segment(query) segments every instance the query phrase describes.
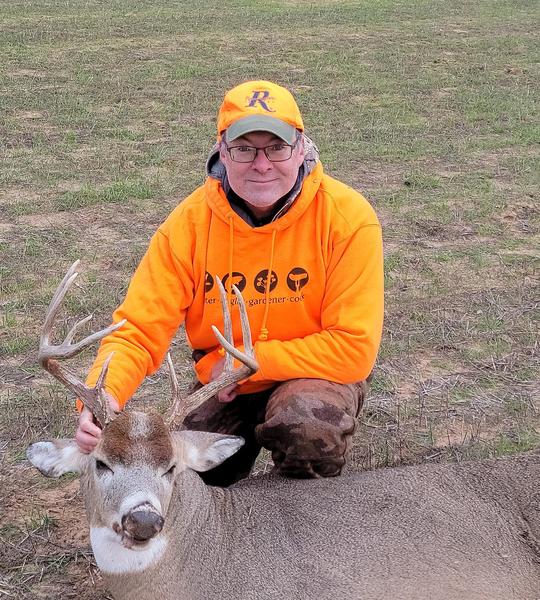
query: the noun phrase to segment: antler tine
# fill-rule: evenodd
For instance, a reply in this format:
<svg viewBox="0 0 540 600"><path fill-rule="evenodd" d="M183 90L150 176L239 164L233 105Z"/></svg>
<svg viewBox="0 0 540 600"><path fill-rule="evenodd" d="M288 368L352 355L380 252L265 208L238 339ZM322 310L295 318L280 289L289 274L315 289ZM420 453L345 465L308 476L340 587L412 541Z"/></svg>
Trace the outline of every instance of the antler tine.
<svg viewBox="0 0 540 600"><path fill-rule="evenodd" d="M221 390L248 377L257 371L259 367L254 355L249 322L246 306L240 291L234 285L233 289L238 300L241 318L243 339L246 352L242 352L233 346L232 339L232 326L230 336L230 341L226 339L216 327L212 326L213 331L227 354L231 356L230 367L223 370L220 376L183 399L178 396L178 388L175 384L176 377L171 360L169 364L174 391L173 396L173 403L166 420L170 428L174 429L180 426L187 415L193 410ZM224 324L231 319L225 291L220 280L216 277L220 291L224 320ZM243 364L237 369L232 369L232 355Z"/></svg>
<svg viewBox="0 0 540 600"><path fill-rule="evenodd" d="M86 317L77 321L67 334L65 340L67 343L71 344L76 333L78 329L88 322L93 318L93 317L92 313Z"/></svg>
<svg viewBox="0 0 540 600"><path fill-rule="evenodd" d="M233 346L232 322L230 312L230 308L228 303L228 299L226 291L221 280L217 275L215 278L219 291L222 309L222 312L224 324L224 334L225 338L230 345ZM225 359L224 370L229 371L233 369L233 356L227 352L225 354ZM213 331L215 328L213 325ZM223 348L226 348L222 344ZM232 279L230 283L232 284ZM221 344L221 340L219 340Z"/></svg>
<svg viewBox="0 0 540 600"><path fill-rule="evenodd" d="M227 305L226 293L222 284L218 277L216 277L221 294L224 320L224 336L216 326L212 326L212 330L227 354L224 370L231 371L233 363L233 357L251 368L255 372L259 368L255 358L246 306L242 295L237 286L233 286L233 290L238 300L241 320L242 333L244 346L244 352L239 351L232 343L232 332L227 336L227 322L232 330L230 315Z"/></svg>
<svg viewBox="0 0 540 600"><path fill-rule="evenodd" d="M125 319L119 322L92 334L84 338L76 344L70 344L77 330L88 321L92 319L92 314L78 321L70 330L62 344L58 346L54 346L50 344L50 336L60 307L67 293L78 275L76 270L80 260L76 260L72 265L57 288L52 299L48 309L42 331L38 356L41 364L50 358L70 358L78 353L83 349L95 342L100 340L125 324Z"/></svg>
<svg viewBox="0 0 540 600"><path fill-rule="evenodd" d="M59 285L54 294L48 309L42 331L38 356L40 364L57 379L75 394L94 415L99 422L103 426L114 418L114 414L108 402L106 393L104 389L104 383L112 354L104 362L98 381L94 387L90 387L85 384L68 369L60 366L59 360L75 356L83 349L121 327L126 321L122 321L89 335L77 343L71 343L77 330L90 319L91 315L78 321L71 329L64 340L60 345L54 345L50 343L50 338L59 309L68 291L78 275L76 271L79 261L77 260L70 268Z"/></svg>
<svg viewBox="0 0 540 600"><path fill-rule="evenodd" d="M226 340L217 327L213 326L212 325L212 329L216 337L222 346L226 351L228 353L248 367L252 370L252 374L257 371L259 367L257 362L254 357L250 356L246 353L242 352L235 347ZM232 372L229 369L228 372Z"/></svg>
<svg viewBox="0 0 540 600"><path fill-rule="evenodd" d="M46 345L49 341L50 334L59 309L64 298L67 292L78 275L76 270L80 262L78 258L71 266L61 282L58 286L49 305L42 331L40 342L40 348L45 343Z"/></svg>
<svg viewBox="0 0 540 600"><path fill-rule="evenodd" d="M238 299L241 321L244 349L247 356L255 358L249 322L246 305L240 290L235 286L233 286L233 290ZM256 368L258 369L258 364Z"/></svg>
<svg viewBox="0 0 540 600"><path fill-rule="evenodd" d="M182 399L179 394L179 385L177 376L174 367L172 359L170 352L168 352L166 358L168 369L172 390L172 400L170 412L169 411L170 418L180 410L181 410L181 405Z"/></svg>
<svg viewBox="0 0 540 600"><path fill-rule="evenodd" d="M108 371L109 365L114 354L112 351L107 357L103 364L97 381L94 388L98 392L97 396L97 400L104 414L105 420L103 424L110 422L115 418L116 414L113 410L108 400L105 388L105 381Z"/></svg>

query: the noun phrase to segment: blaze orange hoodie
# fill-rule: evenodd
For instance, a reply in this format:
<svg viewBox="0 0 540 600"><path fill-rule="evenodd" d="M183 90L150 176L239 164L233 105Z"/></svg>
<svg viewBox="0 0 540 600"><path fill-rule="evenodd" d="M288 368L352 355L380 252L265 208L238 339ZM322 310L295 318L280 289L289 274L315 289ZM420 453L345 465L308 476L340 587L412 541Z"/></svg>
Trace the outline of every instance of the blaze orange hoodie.
<svg viewBox="0 0 540 600"><path fill-rule="evenodd" d="M373 368L381 338L383 315L383 259L381 229L373 209L361 194L323 173L322 164L318 162L305 179L300 193L287 212L269 224L254 229L232 210L220 182L211 177L175 209L158 229L132 279L125 300L114 313L113 322L128 319L123 327L103 340L87 381L94 385L105 357L115 350L107 378L106 389L124 406L145 377L158 369L179 326L184 323L190 345L207 353L195 366L198 379L207 384L213 364L222 356L210 325L223 326L219 295L213 276L218 275L228 290L231 279L240 289L246 302L259 371L241 385L240 394L261 390L281 381L297 378L319 378L347 384L365 379ZM241 348L242 338L238 308L233 294L230 298L234 342Z"/></svg>

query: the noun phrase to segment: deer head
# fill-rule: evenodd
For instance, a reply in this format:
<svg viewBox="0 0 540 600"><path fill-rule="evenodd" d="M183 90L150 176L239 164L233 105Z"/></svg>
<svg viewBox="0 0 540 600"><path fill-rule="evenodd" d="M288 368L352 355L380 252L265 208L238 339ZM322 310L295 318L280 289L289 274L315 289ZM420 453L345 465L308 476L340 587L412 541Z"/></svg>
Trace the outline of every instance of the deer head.
<svg viewBox="0 0 540 600"><path fill-rule="evenodd" d="M83 453L72 438L32 443L27 450L28 459L45 476L58 477L68 472L79 473L91 530L92 545L99 565L99 547L116 543L119 569L140 567L157 555L165 542L159 539L167 514L174 486L180 473L188 469L202 472L217 466L241 447L244 442L240 437L178 429L189 412L226 386L246 378L258 369L254 354L245 304L238 289L234 288L240 309L245 352L241 352L233 346L231 320L225 291L218 278L224 318L224 336L213 326L214 332L226 352L225 369L219 378L186 397L181 397L171 358L167 358L173 391L171 407L165 418L156 413L129 411L116 414L111 410L104 384L111 355L107 358L95 387L87 386L60 363L60 359L72 357L84 348L122 326L122 322L95 333L73 345L72 340L78 328L91 317L79 321L70 331L61 345L55 346L50 343L52 328L61 303L76 277L77 261L70 269L56 291L46 316L39 351L39 363L78 396L92 412L102 427L102 435L94 451L89 454ZM243 364L239 368L233 369L233 355Z"/></svg>

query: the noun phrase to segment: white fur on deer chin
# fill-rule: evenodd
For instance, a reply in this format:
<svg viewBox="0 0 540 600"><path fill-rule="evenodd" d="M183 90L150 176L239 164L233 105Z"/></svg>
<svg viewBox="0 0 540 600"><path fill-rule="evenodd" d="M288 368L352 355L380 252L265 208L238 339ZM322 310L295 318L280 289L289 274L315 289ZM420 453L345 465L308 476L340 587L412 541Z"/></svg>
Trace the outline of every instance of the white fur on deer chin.
<svg viewBox="0 0 540 600"><path fill-rule="evenodd" d="M125 548L120 536L107 527L90 527L90 533L91 545L96 562L101 571L113 574L125 574L142 571L149 567L160 558L167 546L167 538L162 535L150 540L144 547Z"/></svg>

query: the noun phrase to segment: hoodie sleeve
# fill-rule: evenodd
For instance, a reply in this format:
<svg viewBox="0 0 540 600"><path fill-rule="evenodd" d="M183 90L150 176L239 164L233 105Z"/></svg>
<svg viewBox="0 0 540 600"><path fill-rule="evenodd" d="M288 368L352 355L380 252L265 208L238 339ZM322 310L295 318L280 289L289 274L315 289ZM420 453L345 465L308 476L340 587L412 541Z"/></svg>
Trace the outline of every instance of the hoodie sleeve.
<svg viewBox="0 0 540 600"><path fill-rule="evenodd" d="M103 339L96 359L88 375L87 384L92 385L97 381L103 363L112 351L115 355L110 364L105 387L117 400L122 408L134 393L145 377L158 369L176 331L184 320L187 309L193 299L193 268L190 260L181 260L172 253L167 232L160 227L154 236L130 283L125 300L113 313L113 323L125 319L127 324ZM188 258L191 254L190 249L186 248L182 255ZM189 245L189 235L182 237Z"/></svg>
<svg viewBox="0 0 540 600"><path fill-rule="evenodd" d="M286 341L272 340L255 342L255 350L260 369L249 381L283 381L295 378L311 378L326 379L342 383L351 383L366 379L374 366L382 334L383 312L383 255L381 227L375 224L361 227L349 237L335 245L329 263L321 316L321 331L307 336Z"/></svg>

